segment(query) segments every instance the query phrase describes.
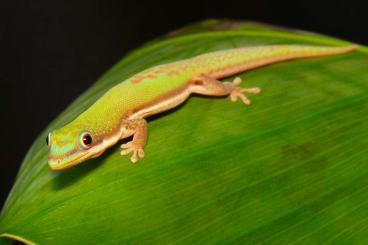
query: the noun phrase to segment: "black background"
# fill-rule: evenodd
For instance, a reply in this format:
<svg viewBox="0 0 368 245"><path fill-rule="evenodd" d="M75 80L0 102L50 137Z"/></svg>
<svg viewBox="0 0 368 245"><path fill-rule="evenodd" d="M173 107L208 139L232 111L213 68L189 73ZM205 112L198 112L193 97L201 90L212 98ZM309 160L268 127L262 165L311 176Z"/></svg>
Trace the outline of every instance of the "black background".
<svg viewBox="0 0 368 245"><path fill-rule="evenodd" d="M0 207L1 207L11 187L24 155L37 135L46 127L48 123L82 92L86 89L105 71L129 51L158 36L187 24L204 19L215 18L249 19L318 32L350 40L363 44L368 44L368 26L367 7L364 1L300 1L296 0L292 2L264 0L220 1L211 0L203 1L136 1L132 0L108 1L72 1L31 0L27 1L9 1L0 3L0 95L1 99L0 172Z"/></svg>

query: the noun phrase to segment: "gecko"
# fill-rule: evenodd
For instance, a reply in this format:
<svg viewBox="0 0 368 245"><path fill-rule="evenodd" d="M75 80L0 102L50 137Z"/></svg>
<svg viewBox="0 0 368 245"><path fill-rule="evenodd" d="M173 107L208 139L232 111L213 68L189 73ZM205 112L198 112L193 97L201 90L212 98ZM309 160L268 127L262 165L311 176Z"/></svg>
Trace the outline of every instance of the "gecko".
<svg viewBox="0 0 368 245"><path fill-rule="evenodd" d="M121 155L131 155L130 160L135 163L144 156L144 147L147 142L147 123L146 118L159 113L173 108L184 102L192 94L221 97L228 96L234 102L239 99L247 106L251 102L245 93L257 94L262 90L258 87L244 88L239 86L242 81L239 77L230 82L220 82L221 79L255 68L287 60L342 54L356 49L357 45L338 47L287 44L269 45L245 47L221 50L203 54L190 58L170 63L154 66L140 72L114 86L109 90L92 105L72 121L63 127L52 131L46 136L46 142L49 147L48 164L52 170L62 170L99 156L108 148L116 144L120 140L132 136L132 140L121 145Z"/></svg>

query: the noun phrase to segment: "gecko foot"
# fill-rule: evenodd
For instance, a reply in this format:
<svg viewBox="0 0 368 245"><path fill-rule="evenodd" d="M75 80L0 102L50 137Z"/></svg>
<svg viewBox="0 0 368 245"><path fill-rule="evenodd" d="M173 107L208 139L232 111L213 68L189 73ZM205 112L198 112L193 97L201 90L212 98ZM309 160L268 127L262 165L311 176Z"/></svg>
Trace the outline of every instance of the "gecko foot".
<svg viewBox="0 0 368 245"><path fill-rule="evenodd" d="M256 94L262 91L261 90L259 87L248 88L244 88L240 87L239 86L242 81L241 78L238 77L234 79L232 83L234 87L233 91L230 93L230 97L231 101L236 102L239 97L243 102L243 103L248 105L252 102L243 94L247 93L251 93Z"/></svg>
<svg viewBox="0 0 368 245"><path fill-rule="evenodd" d="M137 146L133 144L131 143L133 142L129 142L125 144L120 145L123 150L121 150L121 155L127 155L132 152L134 152L133 153L130 159L133 163L136 163L139 159L144 157L144 151L142 147L141 146Z"/></svg>

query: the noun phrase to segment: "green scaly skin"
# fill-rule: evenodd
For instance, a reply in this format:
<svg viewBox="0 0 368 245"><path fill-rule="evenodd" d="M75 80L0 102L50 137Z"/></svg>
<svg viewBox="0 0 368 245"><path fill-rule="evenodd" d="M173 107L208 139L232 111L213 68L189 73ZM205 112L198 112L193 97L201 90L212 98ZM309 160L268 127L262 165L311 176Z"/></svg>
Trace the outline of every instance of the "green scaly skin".
<svg viewBox="0 0 368 245"><path fill-rule="evenodd" d="M234 102L238 97L246 104L251 103L244 93L258 93L260 88L251 88L245 89L239 87L240 79L235 79L233 83L220 83L218 79L261 66L292 59L332 55L340 54L354 50L357 46L341 47L332 47L289 45L274 45L270 46L260 46L225 50L204 54L185 60L153 67L141 72L113 87L98 100L88 109L71 122L62 128L52 131L48 136L48 143L50 147L49 156L49 164L52 169L58 170L67 168L102 154L104 150L113 145L123 138L133 135L132 142L122 145L122 155L133 153L131 160L135 162L144 156L143 146L146 142L146 122L144 118L172 108L185 101L191 93L195 93L213 96L224 96L229 95Z"/></svg>

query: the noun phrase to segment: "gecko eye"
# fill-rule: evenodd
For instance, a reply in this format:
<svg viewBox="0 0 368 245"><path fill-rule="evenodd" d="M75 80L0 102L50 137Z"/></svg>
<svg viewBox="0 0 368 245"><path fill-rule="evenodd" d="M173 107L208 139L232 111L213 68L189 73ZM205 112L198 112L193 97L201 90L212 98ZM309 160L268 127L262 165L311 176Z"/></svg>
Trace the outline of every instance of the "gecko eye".
<svg viewBox="0 0 368 245"><path fill-rule="evenodd" d="M46 143L49 147L51 144L51 133L49 133L46 138Z"/></svg>
<svg viewBox="0 0 368 245"><path fill-rule="evenodd" d="M92 138L90 134L88 133L84 133L81 135L80 142L83 148L88 149L92 143Z"/></svg>

